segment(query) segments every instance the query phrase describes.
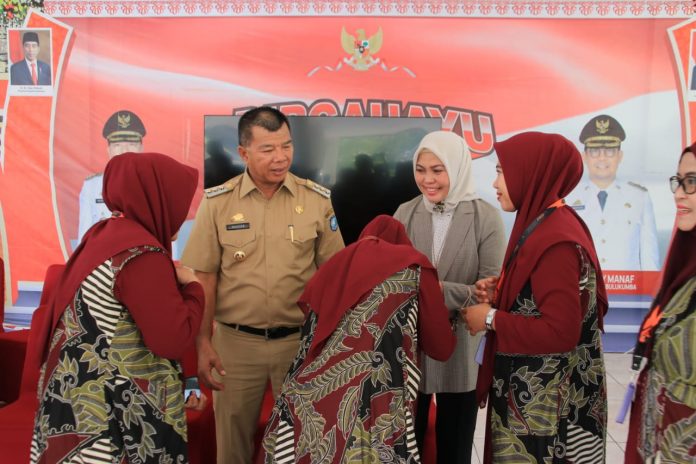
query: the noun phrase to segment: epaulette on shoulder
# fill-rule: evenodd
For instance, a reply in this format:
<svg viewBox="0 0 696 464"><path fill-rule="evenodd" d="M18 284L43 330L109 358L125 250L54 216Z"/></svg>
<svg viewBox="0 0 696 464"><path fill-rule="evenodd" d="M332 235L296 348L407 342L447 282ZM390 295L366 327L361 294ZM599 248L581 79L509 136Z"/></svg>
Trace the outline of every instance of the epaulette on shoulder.
<svg viewBox="0 0 696 464"><path fill-rule="evenodd" d="M213 198L231 191L235 188L239 181L239 180L235 178L228 181L223 184L208 188L204 190L206 198Z"/></svg>
<svg viewBox="0 0 696 464"><path fill-rule="evenodd" d="M630 181L626 182L630 185L643 191L648 191L648 189L644 186L640 184Z"/></svg>
<svg viewBox="0 0 696 464"><path fill-rule="evenodd" d="M330 198L332 192L327 188L309 179L298 179L298 183L323 196L326 198Z"/></svg>
<svg viewBox="0 0 696 464"><path fill-rule="evenodd" d="M89 175L85 178L85 180L89 180L102 175L104 174L100 172L96 172L98 173L93 173Z"/></svg>

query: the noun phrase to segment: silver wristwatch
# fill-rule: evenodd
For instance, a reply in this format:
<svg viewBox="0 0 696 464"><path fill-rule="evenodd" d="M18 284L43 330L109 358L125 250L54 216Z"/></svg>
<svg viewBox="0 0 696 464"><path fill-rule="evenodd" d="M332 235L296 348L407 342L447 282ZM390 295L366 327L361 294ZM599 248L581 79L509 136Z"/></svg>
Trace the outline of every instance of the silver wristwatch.
<svg viewBox="0 0 696 464"><path fill-rule="evenodd" d="M493 330L492 323L493 325L493 320L495 313L498 310L494 308L491 308L487 314L485 320L485 325L486 329L490 331Z"/></svg>

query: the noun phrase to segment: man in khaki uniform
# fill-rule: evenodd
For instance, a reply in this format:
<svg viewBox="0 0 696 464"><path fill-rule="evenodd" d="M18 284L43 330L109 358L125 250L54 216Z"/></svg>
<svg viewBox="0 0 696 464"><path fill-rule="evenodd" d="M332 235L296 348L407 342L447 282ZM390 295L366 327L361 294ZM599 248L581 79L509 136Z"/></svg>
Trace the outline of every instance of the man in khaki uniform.
<svg viewBox="0 0 696 464"><path fill-rule="evenodd" d="M316 269L344 246L330 200L330 191L308 180L301 179L288 172L294 154L288 119L280 112L266 106L246 112L239 121L239 154L246 164L246 172L221 185L206 190L182 259L183 264L194 269L206 292L206 307L197 343L199 378L214 390L213 394L216 422L218 463L247 464L252 460L254 435L264 392L269 378L275 395L279 393L284 377L299 347L299 333L304 315L295 303ZM213 335L213 319L218 321Z"/></svg>

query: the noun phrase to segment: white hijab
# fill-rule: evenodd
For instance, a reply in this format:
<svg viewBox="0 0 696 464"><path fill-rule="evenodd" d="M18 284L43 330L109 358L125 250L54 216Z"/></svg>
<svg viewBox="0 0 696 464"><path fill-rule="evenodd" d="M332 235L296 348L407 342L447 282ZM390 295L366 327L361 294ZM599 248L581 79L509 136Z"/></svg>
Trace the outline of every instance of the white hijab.
<svg viewBox="0 0 696 464"><path fill-rule="evenodd" d="M480 198L476 192L471 170L472 159L470 151L464 139L452 131L441 131L430 132L422 139L413 157L414 177L418 158L422 150L426 149L436 155L444 165L450 181L450 189L444 201L444 211L450 211L456 208L457 204L462 201L468 201ZM423 196L425 208L432 213L435 205Z"/></svg>

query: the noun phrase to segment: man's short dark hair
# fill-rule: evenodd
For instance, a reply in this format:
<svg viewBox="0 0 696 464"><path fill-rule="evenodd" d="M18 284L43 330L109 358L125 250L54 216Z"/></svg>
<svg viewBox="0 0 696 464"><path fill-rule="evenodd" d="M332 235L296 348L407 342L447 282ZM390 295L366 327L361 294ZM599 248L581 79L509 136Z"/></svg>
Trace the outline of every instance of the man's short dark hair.
<svg viewBox="0 0 696 464"><path fill-rule="evenodd" d="M248 146L252 138L252 128L255 126L263 128L271 132L279 131L285 123L290 131L290 125L287 117L281 112L274 108L266 106L261 106L249 110L242 115L238 124L238 137L240 146Z"/></svg>

